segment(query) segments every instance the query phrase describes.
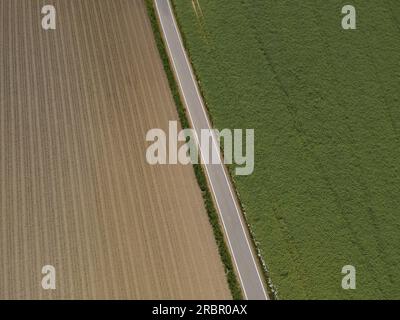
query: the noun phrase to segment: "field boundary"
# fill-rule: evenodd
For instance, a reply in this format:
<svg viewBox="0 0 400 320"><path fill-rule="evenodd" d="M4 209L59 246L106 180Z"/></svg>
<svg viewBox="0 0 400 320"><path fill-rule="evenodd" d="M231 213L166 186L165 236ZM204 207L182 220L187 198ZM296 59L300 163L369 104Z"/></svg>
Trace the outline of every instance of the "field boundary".
<svg viewBox="0 0 400 320"><path fill-rule="evenodd" d="M233 299L238 300L243 300L243 295L242 290L239 284L236 273L233 267L232 258L225 241L226 241L220 225L219 218L215 208L214 201L210 192L207 180L203 169L200 164L193 164L193 167L197 182L201 190L204 203L218 248L219 254L223 263L227 280ZM179 119L183 129L191 128L181 98L174 74L171 68L170 63L163 39L160 31L160 27L156 15L153 0L145 0L148 12L155 37L156 44L165 70L170 88L178 113Z"/></svg>
<svg viewBox="0 0 400 320"><path fill-rule="evenodd" d="M243 220L247 227L249 232L251 245L256 252L258 262L261 267L262 274L265 282L267 284L266 288L268 296L272 300L279 300L278 291L273 284L269 271L268 267L263 257L262 252L258 245L253 231L250 224L248 223L245 210L243 206L241 198L237 188L236 182L234 178L232 173L233 169L233 165L227 165L228 173L228 177L231 183L234 188L235 194L242 213ZM206 110L212 126L214 127L213 119L208 106L198 74L195 66L192 62L190 51L188 48L187 42L185 34L181 32L182 41L188 55L198 87L206 108ZM176 7L174 1L171 1L171 4L179 29L182 30L178 15L176 13ZM223 155L222 145L221 147L222 155Z"/></svg>

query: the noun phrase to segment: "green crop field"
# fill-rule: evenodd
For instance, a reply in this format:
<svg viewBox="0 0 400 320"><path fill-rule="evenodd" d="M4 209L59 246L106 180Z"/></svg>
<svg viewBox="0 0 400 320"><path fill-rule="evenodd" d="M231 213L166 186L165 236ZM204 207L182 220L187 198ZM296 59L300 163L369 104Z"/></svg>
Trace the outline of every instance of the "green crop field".
<svg viewBox="0 0 400 320"><path fill-rule="evenodd" d="M348 2L329 0L280 1L266 0L174 0L175 10L214 125L218 128L255 128L255 172L251 175L234 178L244 210L270 274L270 278L280 299L303 298L363 299L368 298L400 298L400 6L398 1L353 0L351 4L357 9L357 30L343 30L341 9ZM341 289L343 265L353 265L356 269L356 290Z"/></svg>

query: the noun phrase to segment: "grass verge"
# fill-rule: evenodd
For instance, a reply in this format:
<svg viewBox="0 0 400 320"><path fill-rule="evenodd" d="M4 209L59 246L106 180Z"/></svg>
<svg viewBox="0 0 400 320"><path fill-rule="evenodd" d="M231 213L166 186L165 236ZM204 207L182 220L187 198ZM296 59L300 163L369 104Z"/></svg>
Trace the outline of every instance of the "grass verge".
<svg viewBox="0 0 400 320"><path fill-rule="evenodd" d="M201 165L193 165L196 178L201 190L205 206L208 216L217 244L219 253L222 260L227 278L227 280L233 299L238 300L243 299L242 291L233 267L233 263L222 232L218 215L215 208L211 193L210 193L206 177L203 169ZM189 123L184 106L183 105L175 77L171 68L168 56L160 30L155 11L153 0L145 0L152 27L154 32L156 42L168 80L169 85L176 105L180 121L183 128L190 128Z"/></svg>

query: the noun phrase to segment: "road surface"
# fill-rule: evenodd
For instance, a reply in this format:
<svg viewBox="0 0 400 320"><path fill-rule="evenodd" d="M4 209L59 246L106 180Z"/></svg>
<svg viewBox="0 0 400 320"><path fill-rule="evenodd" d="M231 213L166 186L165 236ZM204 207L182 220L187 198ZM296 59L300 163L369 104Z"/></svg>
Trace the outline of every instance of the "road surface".
<svg viewBox="0 0 400 320"><path fill-rule="evenodd" d="M241 212L238 205L233 191L225 170L224 164L209 164L205 165L207 175L224 229L226 236L241 284L246 299L255 300L261 300L268 299L256 262L243 221ZM156 8L163 34L171 61L180 87L181 94L188 112L192 126L198 138L202 129L212 129L190 64L188 60L169 0L155 0ZM213 138L212 151L219 152L215 138Z"/></svg>

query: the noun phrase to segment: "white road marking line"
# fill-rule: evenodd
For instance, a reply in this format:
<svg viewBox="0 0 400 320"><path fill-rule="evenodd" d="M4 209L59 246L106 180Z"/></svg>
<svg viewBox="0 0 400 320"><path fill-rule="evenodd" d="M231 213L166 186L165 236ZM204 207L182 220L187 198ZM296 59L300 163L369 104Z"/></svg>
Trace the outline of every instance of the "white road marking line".
<svg viewBox="0 0 400 320"><path fill-rule="evenodd" d="M212 129L205 108L203 101L201 96L188 58L182 40L178 27L177 27L173 12L169 0L167 0L168 6L176 33L179 39L179 43L183 52L190 75L196 90L198 100L202 107L202 111L207 123L209 129ZM255 261L253 252L248 239L247 232L244 227L241 214L238 208L237 203L232 190L231 184L227 177L224 166L222 163L219 164L224 173L224 177L230 191L231 199L234 203L237 215L238 215L242 230L244 234L248 248L261 285L265 299L268 299L264 287L262 279L259 272L258 267ZM174 66L176 76L177 76L180 89L186 104L186 109L188 112L193 127L195 127L187 99L186 98L176 64L167 37L160 12L158 5L158 0L155 0L157 10L164 36L172 62ZM235 264L246 299L248 298L246 291L238 266L233 248L230 241L227 230L216 193L211 182L211 177L207 165L205 165L207 174L217 205L220 217L224 228L226 237L228 240L229 245ZM219 156L220 155L220 151L217 146L215 137L213 132L212 137L213 145ZM199 140L197 132L198 129L195 128L195 139L199 145ZM200 153L203 163L206 163L202 153Z"/></svg>

